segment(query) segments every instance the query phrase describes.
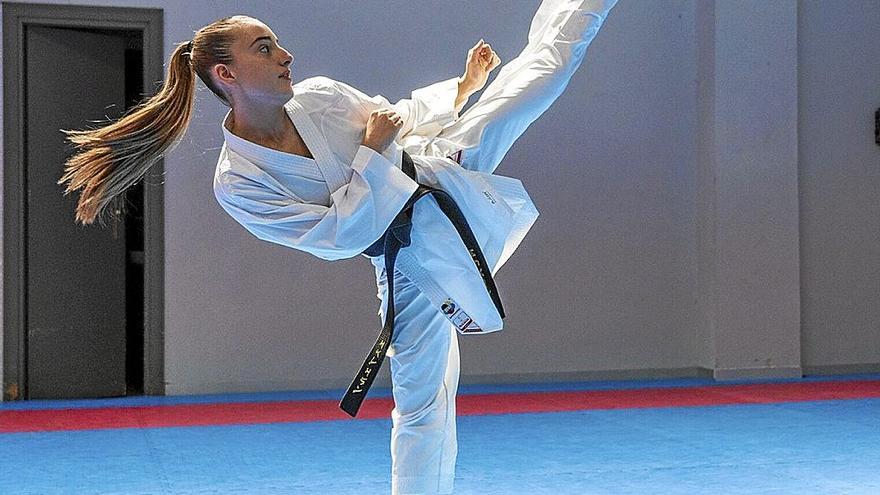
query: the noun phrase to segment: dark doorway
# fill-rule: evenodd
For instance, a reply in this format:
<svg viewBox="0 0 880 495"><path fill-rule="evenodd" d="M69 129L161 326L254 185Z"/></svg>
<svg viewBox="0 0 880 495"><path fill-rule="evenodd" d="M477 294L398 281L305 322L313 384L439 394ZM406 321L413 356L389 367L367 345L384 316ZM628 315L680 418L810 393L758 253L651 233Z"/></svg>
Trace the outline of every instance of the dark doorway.
<svg viewBox="0 0 880 495"><path fill-rule="evenodd" d="M104 227L82 227L72 222L77 198L72 195L62 198L62 186L57 185L67 152L61 129L82 129L90 123L119 117L126 108L126 86L125 59L129 44L127 33L97 32L82 29L30 26L25 32L25 136L26 202L27 232L25 258L27 285L27 399L118 396L126 394L127 340L142 340L144 334L127 331L128 292L142 300L142 289L129 291L127 280L127 230L143 231L135 219L123 217ZM130 44L141 44L133 36Z"/></svg>
<svg viewBox="0 0 880 495"><path fill-rule="evenodd" d="M161 319L162 315L161 162L139 186L131 188L125 197L126 209L107 224L83 226L73 223L77 195L62 196L63 186L56 183L72 150L59 130L97 127L119 117L155 89L145 74L161 67L161 56L150 56L148 46L161 51L161 12L156 10L50 6L4 3L4 61L10 60L7 39L14 38L18 66L3 71L7 82L10 72L18 72L13 89L4 84L6 98L21 112L5 111L5 129L16 128L4 151L4 235L14 246L4 252L4 399L81 398L164 393ZM131 28L134 13L148 26ZM39 20L40 11L49 18Z"/></svg>

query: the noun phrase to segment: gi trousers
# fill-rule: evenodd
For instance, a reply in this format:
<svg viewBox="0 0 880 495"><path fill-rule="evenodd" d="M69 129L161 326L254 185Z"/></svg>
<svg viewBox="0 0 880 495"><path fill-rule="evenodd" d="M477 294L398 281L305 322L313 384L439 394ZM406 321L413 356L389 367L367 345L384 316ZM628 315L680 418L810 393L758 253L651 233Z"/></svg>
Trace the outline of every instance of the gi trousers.
<svg viewBox="0 0 880 495"><path fill-rule="evenodd" d="M617 0L544 0L533 17L526 46L519 55L502 66L494 80L484 89L478 100L456 120L445 127L436 138L429 142L424 154L448 157L462 149L460 163L465 169L493 173L508 150L529 125L545 112L564 90L572 76L581 64L589 47Z"/></svg>
<svg viewBox="0 0 880 495"><path fill-rule="evenodd" d="M390 365L394 403L391 438L392 476L392 494L452 494L457 447L455 415L455 398L459 376L459 354L456 330L442 314L409 279L395 269L394 280L396 318L392 342L387 355ZM382 264L376 266L378 295L382 301L380 315L383 321L387 308L387 275ZM375 266L377 260L384 264L384 257L373 258Z"/></svg>
<svg viewBox="0 0 880 495"><path fill-rule="evenodd" d="M459 375L459 352L456 330L404 274L395 270L394 277L396 314L392 344L388 354L395 407L391 414L392 495L431 495L452 493L457 449L455 413L455 399ZM462 151L460 163L463 168L490 173L494 171L513 143L560 95L583 60L589 45L617 0L543 0L532 20L527 45L519 55L502 66L494 81L485 88L478 101L428 143L420 154L447 157ZM386 315L387 277L384 267L384 257L371 258L377 273L378 296L382 302L380 316Z"/></svg>

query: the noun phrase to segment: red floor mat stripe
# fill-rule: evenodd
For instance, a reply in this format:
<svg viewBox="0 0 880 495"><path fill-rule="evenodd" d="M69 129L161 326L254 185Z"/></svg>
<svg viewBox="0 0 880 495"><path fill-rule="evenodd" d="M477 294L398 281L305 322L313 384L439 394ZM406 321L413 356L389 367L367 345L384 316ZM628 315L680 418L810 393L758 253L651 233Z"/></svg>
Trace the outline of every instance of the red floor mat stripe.
<svg viewBox="0 0 880 495"><path fill-rule="evenodd" d="M459 416L474 415L664 407L708 406L732 404L758 404L826 400L880 398L880 380L857 381L730 385L718 385L698 387L655 388L609 390L461 395L456 402ZM337 420L349 418L337 408L337 401L283 401L177 405L159 406L0 411L0 433L159 427L223 425ZM379 398L365 401L358 418L363 419L387 418L393 405L392 400Z"/></svg>

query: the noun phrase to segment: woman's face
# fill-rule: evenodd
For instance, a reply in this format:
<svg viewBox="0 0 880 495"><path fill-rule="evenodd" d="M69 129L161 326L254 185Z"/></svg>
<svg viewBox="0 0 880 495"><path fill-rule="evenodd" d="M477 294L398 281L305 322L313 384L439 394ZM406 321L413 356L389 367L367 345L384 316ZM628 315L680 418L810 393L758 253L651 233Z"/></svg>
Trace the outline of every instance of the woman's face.
<svg viewBox="0 0 880 495"><path fill-rule="evenodd" d="M293 95L292 80L290 66L294 58L289 52L279 45L276 37L269 27L258 20L254 19L242 23L237 36L231 47L234 63L215 67L215 72L231 97L233 105L237 102L242 103L249 102L271 104L285 104Z"/></svg>

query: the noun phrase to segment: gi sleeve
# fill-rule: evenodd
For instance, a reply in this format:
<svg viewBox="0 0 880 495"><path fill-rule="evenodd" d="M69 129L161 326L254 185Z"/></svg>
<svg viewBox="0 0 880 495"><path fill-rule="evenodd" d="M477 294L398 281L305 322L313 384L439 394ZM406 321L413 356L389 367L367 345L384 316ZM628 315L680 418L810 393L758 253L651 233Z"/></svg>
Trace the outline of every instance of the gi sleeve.
<svg viewBox="0 0 880 495"><path fill-rule="evenodd" d="M448 124L458 118L458 113L455 109L455 102L458 92L458 78L452 78L412 91L410 99L401 99L392 105L384 96L376 95L371 97L357 89L341 81L335 81L338 91L371 112L379 108L392 108L403 117L404 123L396 138L398 142L411 135L417 135L429 138L435 137Z"/></svg>
<svg viewBox="0 0 880 495"><path fill-rule="evenodd" d="M352 165L353 173L350 181L332 193L330 206L305 203L278 188L274 188L250 178L228 171L216 177L215 195L220 205L247 230L260 239L304 251L326 260L335 260L353 257L361 253L381 236L417 188L417 184L381 155L368 147L360 146Z"/></svg>

